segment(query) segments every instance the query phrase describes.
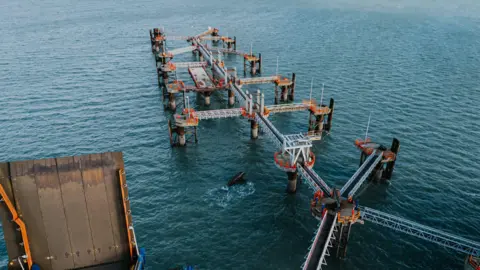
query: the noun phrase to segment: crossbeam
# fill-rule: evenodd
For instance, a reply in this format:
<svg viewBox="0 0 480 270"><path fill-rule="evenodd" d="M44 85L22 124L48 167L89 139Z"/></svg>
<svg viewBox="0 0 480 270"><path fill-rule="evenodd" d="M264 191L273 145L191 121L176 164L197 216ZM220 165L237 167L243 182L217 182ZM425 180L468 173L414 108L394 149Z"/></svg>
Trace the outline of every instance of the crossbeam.
<svg viewBox="0 0 480 270"><path fill-rule="evenodd" d="M372 222L383 226L389 228L432 242L459 252L479 257L480 255L480 243L461 237L456 236L446 232L414 222L389 214L366 207L361 207L361 219Z"/></svg>
<svg viewBox="0 0 480 270"><path fill-rule="evenodd" d="M266 107L270 114L271 113L281 113L285 112L302 111L308 110L308 106L302 103L296 103L298 104L292 103L294 104L282 104L266 106Z"/></svg>

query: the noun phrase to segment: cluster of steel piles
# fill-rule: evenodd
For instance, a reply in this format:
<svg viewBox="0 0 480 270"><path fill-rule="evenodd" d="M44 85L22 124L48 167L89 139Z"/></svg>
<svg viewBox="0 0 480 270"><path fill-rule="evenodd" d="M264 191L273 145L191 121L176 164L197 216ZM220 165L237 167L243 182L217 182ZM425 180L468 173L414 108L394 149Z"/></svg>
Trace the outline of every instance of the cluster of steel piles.
<svg viewBox="0 0 480 270"><path fill-rule="evenodd" d="M257 139L260 125L264 133L281 149L274 154L275 165L288 174L287 192L296 192L298 172L315 191L311 206L312 215L321 221L309 252L302 269L321 269L326 263L326 258L329 254L329 248L334 247L337 251L337 257L345 257L352 224L368 221L419 237L455 250L469 254L467 262L471 265L477 263L480 252L480 244L460 237L456 237L446 233L369 208L358 206L357 199L362 190L371 182L391 179L400 144L394 137L391 148L373 142L367 137L363 140L356 140L355 145L361 152L359 168L341 189L330 188L312 168L316 157L311 151L312 141L321 139L323 133L331 131L335 101L331 98L328 106L323 104L323 87L321 100L318 104L311 98L300 103L294 103L296 76L294 72L291 79L278 75L261 77L255 76L262 73L262 61L261 54L255 55L251 48L248 54L236 50L237 40L219 35L218 29L210 28L197 36L182 37L165 35L163 31L156 29L150 31L152 51L155 55L160 86L165 97L169 97L169 110L178 110L174 105L175 93L183 93L183 110L175 115L168 127L172 146L184 146L189 141L186 137L186 128L194 128L193 134L196 142L196 129L200 120L220 118L243 117L251 121L251 139ZM310 113L308 132L288 135L281 134L268 119L269 114L306 110ZM219 110L196 111L190 107L185 92L194 91L204 94L223 90L228 92L228 104L233 107L237 100L241 107ZM171 62L175 54L190 51L194 52L201 62L176 64L180 66L201 66L210 80L211 85L205 75L200 76L197 71L188 70L196 86L187 86L177 80L174 73L167 69L158 69L159 66L176 65ZM241 55L244 59L244 76L247 76L247 63L249 64L251 77L239 78L235 68L227 69L220 57L214 58L214 53ZM264 94L259 91L252 93L242 89L242 85L262 84L274 83L274 105L265 105ZM166 40L185 40L192 45L186 48L166 50ZM212 48L201 42L205 40L213 40ZM198 77L204 77L204 83L196 83ZM213 47L221 41L224 48ZM205 104L209 105L211 101L205 97ZM175 79L172 83L170 77Z"/></svg>

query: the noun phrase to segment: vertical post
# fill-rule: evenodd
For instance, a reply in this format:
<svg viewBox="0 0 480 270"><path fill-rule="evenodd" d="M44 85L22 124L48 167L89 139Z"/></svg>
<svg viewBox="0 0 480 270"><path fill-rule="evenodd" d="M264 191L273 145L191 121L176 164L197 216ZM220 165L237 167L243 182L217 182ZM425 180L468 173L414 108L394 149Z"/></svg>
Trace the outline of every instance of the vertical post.
<svg viewBox="0 0 480 270"><path fill-rule="evenodd" d="M258 137L258 125L257 121L253 120L251 120L251 138L253 139L257 139Z"/></svg>
<svg viewBox="0 0 480 270"><path fill-rule="evenodd" d="M390 179L392 176L393 170L395 165L396 158L392 161L388 163L384 174L386 179ZM393 139L392 144L390 149L396 156L397 157L400 147L400 143L398 139L394 138Z"/></svg>
<svg viewBox="0 0 480 270"><path fill-rule="evenodd" d="M249 114L252 114L253 112L253 97L251 93L249 96L250 101L249 102Z"/></svg>
<svg viewBox="0 0 480 270"><path fill-rule="evenodd" d="M278 104L278 86L279 85L275 84L274 94L275 98L274 100L274 104Z"/></svg>
<svg viewBox="0 0 480 270"><path fill-rule="evenodd" d="M295 172L287 172L288 179L287 190L288 193L292 194L296 192L297 178L297 171L293 171Z"/></svg>
<svg viewBox="0 0 480 270"><path fill-rule="evenodd" d="M244 55L244 65L243 63L244 69L244 75L246 78L246 59Z"/></svg>
<svg viewBox="0 0 480 270"><path fill-rule="evenodd" d="M185 128L180 126L178 127L177 128L177 132L179 140L179 145L181 146L185 146L186 143Z"/></svg>
<svg viewBox="0 0 480 270"><path fill-rule="evenodd" d="M260 111L260 112L263 116L264 112L264 95L262 92L261 96Z"/></svg>
<svg viewBox="0 0 480 270"><path fill-rule="evenodd" d="M225 87L228 87L228 78L227 80L228 76L228 72L226 67L224 64L224 69L225 75L224 77Z"/></svg>
<svg viewBox="0 0 480 270"><path fill-rule="evenodd" d="M259 68L259 73L262 73L262 56L260 52L259 54L259 65L258 70Z"/></svg>
<svg viewBox="0 0 480 270"><path fill-rule="evenodd" d="M169 93L169 106L171 110L175 111L176 107L175 96L173 93Z"/></svg>
<svg viewBox="0 0 480 270"><path fill-rule="evenodd" d="M328 115L327 124L325 130L329 132L330 132L332 125L333 116L334 110L334 100L335 99L331 98L329 107L330 109L330 113Z"/></svg>
<svg viewBox="0 0 480 270"><path fill-rule="evenodd" d="M234 49L236 52L236 36L234 36Z"/></svg>
<svg viewBox="0 0 480 270"><path fill-rule="evenodd" d="M313 119L312 121L312 116L314 117L316 116L312 113L314 112L310 112L308 122L308 133L309 135L313 135L314 131L314 125L315 121Z"/></svg>
<svg viewBox="0 0 480 270"><path fill-rule="evenodd" d="M289 96L289 100L292 101L294 100L294 96L296 81L296 74L294 73L292 73L292 83Z"/></svg>
<svg viewBox="0 0 480 270"><path fill-rule="evenodd" d="M257 91L257 108L258 110L261 103L261 93L259 89Z"/></svg>
<svg viewBox="0 0 480 270"><path fill-rule="evenodd" d="M253 56L253 43L251 43L250 54L250 56Z"/></svg>
<svg viewBox="0 0 480 270"><path fill-rule="evenodd" d="M366 142L368 137L368 133L371 117L371 112L370 112L367 124L365 136L364 142Z"/></svg>
<svg viewBox="0 0 480 270"><path fill-rule="evenodd" d="M246 90L245 95L246 95L245 102L245 109L247 112L248 114L249 104L249 94L248 90Z"/></svg>
<svg viewBox="0 0 480 270"><path fill-rule="evenodd" d="M209 92L205 92L204 95L205 101L205 105L208 106L211 104L210 94L212 93Z"/></svg>
<svg viewBox="0 0 480 270"><path fill-rule="evenodd" d="M281 97L280 101L287 102L288 100L288 86L282 86L280 87L281 91Z"/></svg>
<svg viewBox="0 0 480 270"><path fill-rule="evenodd" d="M228 104L231 106L233 106L235 102L235 95L232 89L229 89L228 91L228 95L229 99L228 100Z"/></svg>

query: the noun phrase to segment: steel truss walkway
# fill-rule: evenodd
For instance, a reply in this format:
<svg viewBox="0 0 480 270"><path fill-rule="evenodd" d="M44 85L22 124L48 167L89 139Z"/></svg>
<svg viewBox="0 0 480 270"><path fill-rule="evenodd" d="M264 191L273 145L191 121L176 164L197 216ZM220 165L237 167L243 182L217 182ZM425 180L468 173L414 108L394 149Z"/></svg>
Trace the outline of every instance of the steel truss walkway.
<svg viewBox="0 0 480 270"><path fill-rule="evenodd" d="M312 145L308 139L303 139L296 140L288 139L276 129L274 125L258 111L253 114L255 114L254 118L259 124L263 126L267 135L271 135L270 137L274 138L274 142L284 151L289 153L291 157L291 164L296 164L299 157L302 156L304 160L307 160L310 154L309 152ZM228 73L225 67L220 67L217 62L213 60L212 52L207 49L203 44L201 44L198 38L192 40L193 44L197 46L199 52L202 54L206 61L219 76L225 78L225 81L230 81L235 79L232 75ZM235 82L230 84L232 89L239 101L243 101L247 100L247 95L242 90L240 85Z"/></svg>
<svg viewBox="0 0 480 270"><path fill-rule="evenodd" d="M440 245L457 251L478 257L480 256L480 243L472 241L466 238L460 237L414 222L366 207L361 207L361 219L368 221L414 236Z"/></svg>
<svg viewBox="0 0 480 270"><path fill-rule="evenodd" d="M175 62L174 64L176 68L185 68L202 67L206 67L208 65L207 62Z"/></svg>
<svg viewBox="0 0 480 270"><path fill-rule="evenodd" d="M328 197L331 193L331 189L317 173L311 169L306 166L301 166L297 165L297 168L300 173L307 181L310 186L316 191L320 189L324 191Z"/></svg>
<svg viewBox="0 0 480 270"><path fill-rule="evenodd" d="M189 47L180 48L168 51L171 55L176 55L188 52L190 52L196 49L196 46L187 46Z"/></svg>
<svg viewBox="0 0 480 270"><path fill-rule="evenodd" d="M238 80L238 83L241 85L261 84L275 83L273 82L281 77L277 76L270 76L268 77L260 77L246 78L242 78Z"/></svg>
<svg viewBox="0 0 480 270"><path fill-rule="evenodd" d="M289 112L300 111L304 111L309 109L308 106L302 103L296 103L298 104L292 103L294 104L282 104L266 106L267 110L268 108L269 113L278 113Z"/></svg>
<svg viewBox="0 0 480 270"><path fill-rule="evenodd" d="M310 248L304 264L302 267L303 270L317 270L322 269L322 266L327 264L326 261L326 256L330 255L328 248L332 247L335 239L334 232L336 225L336 215L331 213L325 212L321 222L315 236L312 244Z"/></svg>
<svg viewBox="0 0 480 270"><path fill-rule="evenodd" d="M199 120L212 119L229 118L234 117L238 117L242 115L242 111L239 107L234 109L227 109L215 110L197 111L196 114Z"/></svg>
<svg viewBox="0 0 480 270"><path fill-rule="evenodd" d="M340 191L340 194L345 197L348 193L348 196L353 196L363 183L368 177L373 170L382 159L382 153L378 154L375 152L369 156L342 188ZM349 193L345 192L349 191Z"/></svg>

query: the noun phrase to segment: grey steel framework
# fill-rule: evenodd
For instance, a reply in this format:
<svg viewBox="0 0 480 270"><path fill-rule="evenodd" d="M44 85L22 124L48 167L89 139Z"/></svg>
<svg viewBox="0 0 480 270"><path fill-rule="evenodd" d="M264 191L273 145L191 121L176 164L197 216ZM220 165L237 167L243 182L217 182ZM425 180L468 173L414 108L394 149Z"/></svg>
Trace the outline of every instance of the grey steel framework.
<svg viewBox="0 0 480 270"><path fill-rule="evenodd" d="M320 188L329 195L331 193L331 189L317 173L313 170L305 166L301 166L297 165L298 170L301 174L315 190L318 190L314 187Z"/></svg>
<svg viewBox="0 0 480 270"><path fill-rule="evenodd" d="M236 108L234 109L225 109L215 110L197 111L196 114L199 120L212 119L226 118L235 117L240 117L242 112L240 108Z"/></svg>
<svg viewBox="0 0 480 270"><path fill-rule="evenodd" d="M448 248L477 257L480 256L480 244L476 242L460 237L392 215L388 214L363 206L360 210L361 219L368 221L433 242ZM228 73L225 67L220 67L213 57L211 49L201 43L201 39L219 40L219 37L203 37L211 33L210 30L193 37L182 37L166 36L166 40L184 40L191 41L193 46L170 51L170 55L198 50L205 59L206 63L221 77L225 78L225 82L231 81L230 87L239 101L249 103L254 102L250 95L241 89L243 84L271 83L280 77L276 76L249 78L236 80L235 76ZM326 263L325 256L329 255L328 250L336 239L333 233L336 229L336 217L329 214L327 219L324 214L302 269L321 269ZM301 134L283 135L275 127L263 114L249 109L249 116L263 126L265 132L282 150L297 156L302 153L304 157L308 156L310 149L312 145L307 136ZM382 161L383 152L379 153L373 151L364 162L340 190L340 195L352 197L366 180L375 167ZM315 191L321 189L329 195L332 190L313 170L297 163L297 169ZM231 117L238 116L243 112L239 109L221 110L198 112L199 119L207 119ZM273 113L302 110L307 109L305 104L289 104L287 105L275 105L265 107ZM240 51L228 49L215 49L216 52L231 53L243 55ZM177 66L180 67L190 67L190 62ZM311 263L312 258L315 263L314 267ZM348 189L352 189L346 194ZM201 66L206 65L202 62Z"/></svg>
<svg viewBox="0 0 480 270"><path fill-rule="evenodd" d="M373 154L368 157L365 161L352 176L342 188L340 191L340 194L344 195L343 194L348 187L356 180L358 176L367 165L370 161L370 160L374 158L376 152L373 153Z"/></svg>
<svg viewBox="0 0 480 270"><path fill-rule="evenodd" d="M380 163L383 157L383 153L382 151L374 161L373 163L361 177L349 193L348 196L350 199L354 194L355 196L356 191L360 188L365 181L373 170L377 165L379 163Z"/></svg>
<svg viewBox="0 0 480 270"><path fill-rule="evenodd" d="M418 223L414 222L389 214L366 207L361 207L361 215L362 219L368 221L411 235L440 245L451 249L477 257L480 256L480 243L475 242L465 238L456 236Z"/></svg>

